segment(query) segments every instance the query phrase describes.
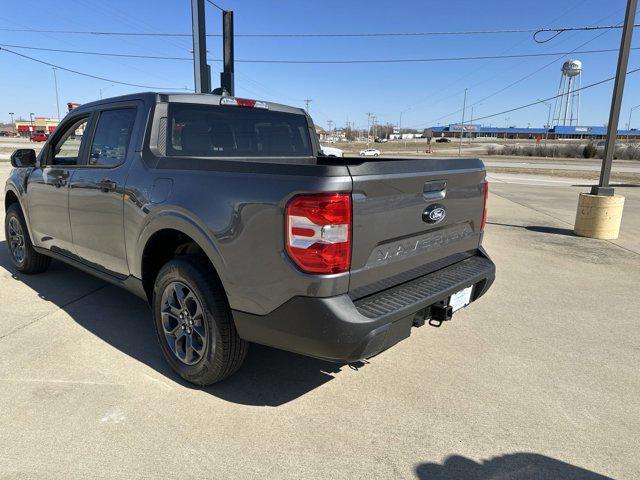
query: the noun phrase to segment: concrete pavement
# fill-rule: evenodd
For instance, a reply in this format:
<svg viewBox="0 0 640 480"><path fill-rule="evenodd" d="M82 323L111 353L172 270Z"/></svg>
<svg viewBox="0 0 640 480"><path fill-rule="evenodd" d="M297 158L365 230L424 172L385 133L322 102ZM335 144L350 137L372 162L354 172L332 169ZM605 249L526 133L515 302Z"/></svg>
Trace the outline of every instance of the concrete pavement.
<svg viewBox="0 0 640 480"><path fill-rule="evenodd" d="M340 366L254 345L243 368L227 382L201 390L183 383L167 368L156 343L147 306L137 298L55 261L46 274L30 277L13 273L2 241L0 253L0 478L58 479L115 478L378 478L467 479L471 478L636 479L640 466L636 445L640 428L640 333L638 325L640 270L639 210L640 188L619 188L627 198L621 241L611 242L579 238L570 234L579 186L498 174L492 182L485 244L498 266L496 285L482 300L462 311L441 328L425 327L414 330L412 337L362 365Z"/></svg>

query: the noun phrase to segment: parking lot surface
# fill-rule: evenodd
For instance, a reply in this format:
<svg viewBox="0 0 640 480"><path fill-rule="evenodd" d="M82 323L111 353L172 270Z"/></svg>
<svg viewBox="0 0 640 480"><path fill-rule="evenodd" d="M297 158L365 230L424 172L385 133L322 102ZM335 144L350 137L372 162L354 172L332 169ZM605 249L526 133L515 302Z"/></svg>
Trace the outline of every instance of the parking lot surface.
<svg viewBox="0 0 640 480"><path fill-rule="evenodd" d="M337 365L253 345L243 368L228 381L202 390L182 382L168 369L158 349L147 304L125 292L55 261L46 274L28 277L14 273L2 239L0 247L0 478L63 479L112 478L274 478L567 479L638 478L640 415L640 331L638 327L640 271L640 188L618 188L627 199L621 238L613 242L579 238L571 234L578 192L588 190L575 181L495 174L492 179L485 245L497 265L497 281L488 294L439 328L427 326L414 330L411 337L362 365ZM9 168L0 166L0 180L3 184Z"/></svg>

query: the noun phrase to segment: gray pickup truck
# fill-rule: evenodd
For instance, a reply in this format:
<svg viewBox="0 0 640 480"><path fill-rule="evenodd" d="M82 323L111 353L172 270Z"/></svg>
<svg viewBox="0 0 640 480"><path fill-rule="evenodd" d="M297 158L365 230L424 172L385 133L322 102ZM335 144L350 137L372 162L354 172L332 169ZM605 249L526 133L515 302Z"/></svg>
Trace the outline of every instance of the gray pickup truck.
<svg viewBox="0 0 640 480"><path fill-rule="evenodd" d="M49 138L38 156L30 149L17 150L11 157L12 171L5 188L6 237L12 263L23 274L43 273L53 257L129 290L150 303L161 349L171 367L187 381L204 386L224 379L240 368L250 341L341 363L371 357L409 336L412 327L449 320L454 312L483 296L493 281L496 269L481 245L486 212L487 185L483 163L476 159L337 158L323 155L310 117L301 109L271 103L217 95L145 93L95 101L72 110Z"/></svg>

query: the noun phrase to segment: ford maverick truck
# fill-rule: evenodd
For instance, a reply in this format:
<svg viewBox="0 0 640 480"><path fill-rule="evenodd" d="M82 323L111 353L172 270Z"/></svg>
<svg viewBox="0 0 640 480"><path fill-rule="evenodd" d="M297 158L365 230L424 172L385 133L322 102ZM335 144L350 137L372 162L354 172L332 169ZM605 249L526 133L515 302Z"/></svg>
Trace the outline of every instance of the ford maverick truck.
<svg viewBox="0 0 640 480"><path fill-rule="evenodd" d="M168 364L186 380L203 386L226 378L239 368L252 342L332 361L349 362L371 357L410 336L412 327L449 320L455 312L481 297L493 282L496 268L481 245L486 215L487 185L483 163L476 159L442 159L374 157L335 157L323 154L311 118L301 109L267 102L206 94L144 93L96 101L73 109L47 139L39 155L29 148L15 151L11 158L13 169L5 188L6 242L14 268L25 274L44 273L53 257L131 291L149 302L159 343Z"/></svg>

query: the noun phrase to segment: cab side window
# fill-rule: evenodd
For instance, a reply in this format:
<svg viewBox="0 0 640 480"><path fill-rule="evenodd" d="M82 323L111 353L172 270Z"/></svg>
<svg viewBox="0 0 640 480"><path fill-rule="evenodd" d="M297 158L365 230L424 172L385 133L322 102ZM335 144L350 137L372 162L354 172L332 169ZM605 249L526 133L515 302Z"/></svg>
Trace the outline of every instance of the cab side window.
<svg viewBox="0 0 640 480"><path fill-rule="evenodd" d="M88 117L79 119L67 128L62 135L56 142L53 149L53 156L50 163L51 165L68 166L78 165L80 158L80 154L83 136L88 122Z"/></svg>
<svg viewBox="0 0 640 480"><path fill-rule="evenodd" d="M136 112L134 108L107 110L100 113L89 155L89 166L115 167L121 164L125 161L127 150L135 118Z"/></svg>

